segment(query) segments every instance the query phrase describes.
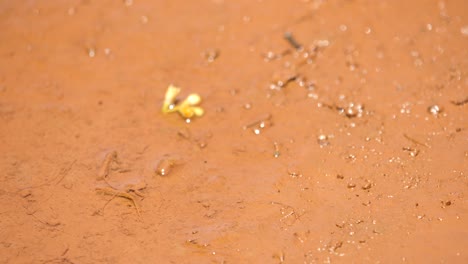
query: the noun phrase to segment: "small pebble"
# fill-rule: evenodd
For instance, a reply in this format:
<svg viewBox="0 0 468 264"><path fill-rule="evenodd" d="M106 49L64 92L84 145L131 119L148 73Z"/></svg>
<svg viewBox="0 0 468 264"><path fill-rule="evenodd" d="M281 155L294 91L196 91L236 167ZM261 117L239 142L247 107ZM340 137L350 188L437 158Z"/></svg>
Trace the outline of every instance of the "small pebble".
<svg viewBox="0 0 468 264"><path fill-rule="evenodd" d="M442 111L442 108L440 106L436 105L431 105L433 106L428 107L427 111L433 115L435 116L439 115Z"/></svg>
<svg viewBox="0 0 468 264"><path fill-rule="evenodd" d="M329 139L327 135L322 134L317 137L317 141L320 146L320 147L324 147L330 145Z"/></svg>
<svg viewBox="0 0 468 264"><path fill-rule="evenodd" d="M88 56L91 58L94 58L96 54L95 48L91 47L87 49Z"/></svg>
<svg viewBox="0 0 468 264"><path fill-rule="evenodd" d="M372 186L373 185L369 182L367 183L363 186L362 187L363 190L369 190Z"/></svg>
<svg viewBox="0 0 468 264"><path fill-rule="evenodd" d="M211 48L206 50L202 53L202 55L208 63L212 63L213 62L219 57L219 53L220 53L218 49Z"/></svg>

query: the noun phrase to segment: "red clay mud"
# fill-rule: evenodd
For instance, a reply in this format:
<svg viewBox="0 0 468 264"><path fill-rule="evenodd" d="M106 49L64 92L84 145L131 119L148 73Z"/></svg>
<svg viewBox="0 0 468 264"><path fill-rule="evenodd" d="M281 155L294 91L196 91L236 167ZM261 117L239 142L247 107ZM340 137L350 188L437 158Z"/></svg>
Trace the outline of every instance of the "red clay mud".
<svg viewBox="0 0 468 264"><path fill-rule="evenodd" d="M0 1L0 201L0 263L468 263L467 143L468 53L468 1L460 0L371 1L367 0L248 0L82 1ZM179 101L194 93L199 94L204 115L187 120L177 113L161 113L165 92L170 83L182 88Z"/></svg>

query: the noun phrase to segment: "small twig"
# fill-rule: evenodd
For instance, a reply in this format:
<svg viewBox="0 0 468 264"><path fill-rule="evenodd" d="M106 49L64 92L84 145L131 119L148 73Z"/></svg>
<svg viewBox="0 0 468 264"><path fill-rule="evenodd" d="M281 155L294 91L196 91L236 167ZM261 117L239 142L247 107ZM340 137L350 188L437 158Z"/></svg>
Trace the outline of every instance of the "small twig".
<svg viewBox="0 0 468 264"><path fill-rule="evenodd" d="M150 146L148 145L146 145L141 151L137 152L136 153L140 155L141 155L145 153L147 149L149 149Z"/></svg>
<svg viewBox="0 0 468 264"><path fill-rule="evenodd" d="M297 74L295 75L290 77L286 80L284 82L282 86L282 87L286 87L289 83L294 81L300 76Z"/></svg>
<svg viewBox="0 0 468 264"><path fill-rule="evenodd" d="M76 160L74 160L70 165L65 168L61 170L60 174L63 174L61 178L57 181L56 185L58 185L66 176L76 162Z"/></svg>
<svg viewBox="0 0 468 264"><path fill-rule="evenodd" d="M43 263L42 261L42 264L51 263L67 263L74 264L74 262L73 262L66 257L62 257L64 256L61 257L52 259L44 261Z"/></svg>
<svg viewBox="0 0 468 264"><path fill-rule="evenodd" d="M463 100L459 101L450 101L451 103L457 106L461 106L467 103L468 103L468 97Z"/></svg>
<svg viewBox="0 0 468 264"><path fill-rule="evenodd" d="M115 190L118 190L112 185L111 185L107 179L109 174L112 162L114 162L119 163L118 159L118 155L116 151L112 151L106 155L104 160L98 173L98 179L102 179L108 186Z"/></svg>
<svg viewBox="0 0 468 264"><path fill-rule="evenodd" d="M104 211L108 204L116 197L118 196L115 193L102 207L101 209L96 211L95 213L99 213L100 215L101 211L103 215L104 213Z"/></svg>
<svg viewBox="0 0 468 264"><path fill-rule="evenodd" d="M113 196L109 202L116 197L119 197L124 198L132 202L139 217L141 216L139 208L135 200L131 195L126 192L120 191L110 188L96 188L96 192L100 192L106 195L111 195Z"/></svg>
<svg viewBox="0 0 468 264"><path fill-rule="evenodd" d="M283 251L281 251L280 256L280 263L283 263L285 260L285 256Z"/></svg>
<svg viewBox="0 0 468 264"><path fill-rule="evenodd" d="M52 179L47 181L44 183L34 186L26 187L18 189L17 193L27 189L32 189L42 187L50 184L58 179L56 185L60 183L66 176L72 168L73 166L76 162L76 160L75 160L72 162L67 166L61 169L59 173L53 178Z"/></svg>
<svg viewBox="0 0 468 264"><path fill-rule="evenodd" d="M430 146L424 143L422 143L410 137L406 134L403 134L404 137L410 141L418 145L420 145L430 148Z"/></svg>
<svg viewBox="0 0 468 264"><path fill-rule="evenodd" d="M35 215L36 211L33 212L26 212L26 214L32 216L34 219L43 224L52 227L56 227L60 225L62 223L58 222L50 222L46 220L43 220L38 217ZM27 211L27 209L24 205L23 208Z"/></svg>
<svg viewBox="0 0 468 264"><path fill-rule="evenodd" d="M412 157L416 157L419 153L420 151L418 149L414 149L409 147L403 147L402 149L405 151L409 152L409 153Z"/></svg>
<svg viewBox="0 0 468 264"><path fill-rule="evenodd" d="M272 117L271 114L268 114L264 116L265 117L259 118L259 119L244 126L243 129L245 130L249 128L251 128L261 123L261 122L270 121Z"/></svg>
<svg viewBox="0 0 468 264"><path fill-rule="evenodd" d="M69 247L67 247L61 255L61 256L65 256L63 255L67 254L68 250L69 252Z"/></svg>
<svg viewBox="0 0 468 264"><path fill-rule="evenodd" d="M302 47L302 45L297 42L293 36L291 32L286 32L285 34L284 32L284 37L292 47L293 47L297 50L301 49Z"/></svg>
<svg viewBox="0 0 468 264"><path fill-rule="evenodd" d="M110 168L110 166L112 162L117 160L117 152L115 151L111 151L113 152L108 153L105 158L103 164L102 164L100 169L98 175L100 178L105 178L108 176Z"/></svg>
<svg viewBox="0 0 468 264"><path fill-rule="evenodd" d="M275 150L274 153L274 157L277 158L281 155L280 154L279 146L277 142L273 142Z"/></svg>
<svg viewBox="0 0 468 264"><path fill-rule="evenodd" d="M278 254L274 254L273 257L275 258L279 258L277 259L281 262L278 263L284 263L285 259L285 255L283 251L279 251L281 252Z"/></svg>

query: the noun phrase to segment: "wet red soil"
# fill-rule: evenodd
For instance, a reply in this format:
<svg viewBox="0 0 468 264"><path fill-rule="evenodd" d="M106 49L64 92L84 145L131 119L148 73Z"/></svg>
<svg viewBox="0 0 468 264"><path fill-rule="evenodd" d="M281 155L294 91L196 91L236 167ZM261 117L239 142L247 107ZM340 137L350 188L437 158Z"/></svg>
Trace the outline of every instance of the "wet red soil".
<svg viewBox="0 0 468 264"><path fill-rule="evenodd" d="M468 3L462 0L446 1L285 0L109 1L0 1L0 198L0 263L411 263L468 263L467 138ZM160 113L166 87L172 83L182 88L181 99L191 93L200 93L205 115L188 123L180 115ZM162 160L168 173L159 176L156 169ZM289 32L294 40L288 42L283 36Z"/></svg>

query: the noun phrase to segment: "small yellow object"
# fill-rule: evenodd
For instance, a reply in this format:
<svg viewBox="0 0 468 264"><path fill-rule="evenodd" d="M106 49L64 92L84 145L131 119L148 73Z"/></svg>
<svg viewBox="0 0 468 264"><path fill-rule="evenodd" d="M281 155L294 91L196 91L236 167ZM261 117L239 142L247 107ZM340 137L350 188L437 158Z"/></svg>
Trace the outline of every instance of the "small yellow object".
<svg viewBox="0 0 468 264"><path fill-rule="evenodd" d="M180 93L181 89L171 84L168 88L166 92L162 110L163 113L179 112L181 116L188 119L196 116L198 117L204 115L204 110L200 107L196 105L201 104L201 99L200 95L194 93L189 95L184 101L177 105L175 104L175 100L178 94Z"/></svg>
<svg viewBox="0 0 468 264"><path fill-rule="evenodd" d="M194 106L200 103L201 101L201 97L197 94L190 94L184 101L182 104L187 104L191 106Z"/></svg>
<svg viewBox="0 0 468 264"><path fill-rule="evenodd" d="M165 113L172 112L177 111L173 109L174 107L174 102L176 97L180 92L181 89L175 86L171 85L170 85L167 90L166 92L162 110L164 114Z"/></svg>

